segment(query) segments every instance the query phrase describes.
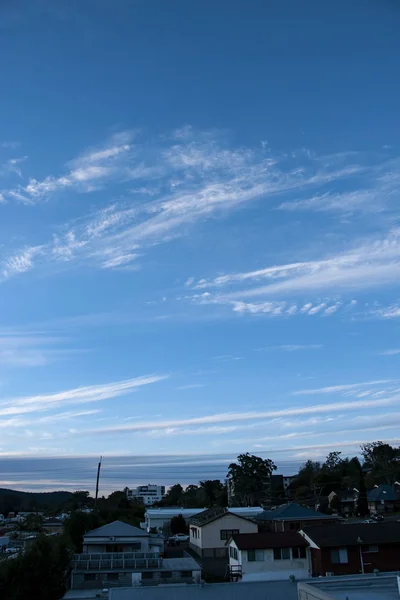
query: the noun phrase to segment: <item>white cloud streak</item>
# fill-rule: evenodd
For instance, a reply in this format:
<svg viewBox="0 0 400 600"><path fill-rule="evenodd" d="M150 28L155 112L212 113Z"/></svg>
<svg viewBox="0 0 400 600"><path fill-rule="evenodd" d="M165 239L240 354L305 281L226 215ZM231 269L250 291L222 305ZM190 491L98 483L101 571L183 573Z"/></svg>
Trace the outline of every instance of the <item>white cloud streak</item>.
<svg viewBox="0 0 400 600"><path fill-rule="evenodd" d="M293 392L293 395L302 395L325 394L338 393L361 389L361 388L368 387L389 383L393 383L394 380L376 380L372 381L357 383L331 386L313 389L300 390Z"/></svg>
<svg viewBox="0 0 400 600"><path fill-rule="evenodd" d="M95 385L77 388L52 394L41 395L4 400L0 402L0 415L2 416L41 412L61 406L78 405L105 400L118 397L131 392L143 386L159 382L167 378L167 375L149 375L103 385Z"/></svg>
<svg viewBox="0 0 400 600"><path fill-rule="evenodd" d="M336 181L357 177L366 169L356 163L343 165L331 159L325 161L314 157L309 153L302 153L299 168L299 157L277 156L272 158L261 149L228 148L225 140L217 133L197 134L186 127L184 136L162 136L151 144L141 142L138 135L131 132L116 134L101 147L89 149L68 163L64 174L58 176L50 175L40 180L33 178L26 184L2 191L5 198L34 203L47 199L57 192L66 189L77 192L93 191L111 182L130 184L133 179L142 179L145 185L137 188L146 192L125 191L125 202L104 207L95 215L89 215L74 224L66 224L64 233L38 247L19 250L0 264L4 279L27 271L35 266L67 262L80 261L108 269L125 269L136 262L139 255L152 246L187 233L188 227L199 221L216 217L252 202L269 199L272 204L282 194L296 190L297 193ZM318 270L318 278L330 265L315 261L274 267L252 275L257 277L291 281L290 274L297 280L300 275L313 277ZM150 201L147 191L154 181L158 184ZM244 280L253 278L250 273L232 276ZM353 154L347 157L353 159L357 156ZM36 254L28 260L31 252Z"/></svg>
<svg viewBox="0 0 400 600"><path fill-rule="evenodd" d="M248 421L266 418L274 418L312 414L334 413L340 411L355 411L367 408L386 406L396 404L400 399L400 395L374 400L367 400L335 403L298 407L291 407L279 410L238 413L223 413L183 419L179 419L159 422L142 422L129 425L120 425L106 428L86 430L77 432L81 435L92 434L132 432L160 430L185 426L202 425Z"/></svg>

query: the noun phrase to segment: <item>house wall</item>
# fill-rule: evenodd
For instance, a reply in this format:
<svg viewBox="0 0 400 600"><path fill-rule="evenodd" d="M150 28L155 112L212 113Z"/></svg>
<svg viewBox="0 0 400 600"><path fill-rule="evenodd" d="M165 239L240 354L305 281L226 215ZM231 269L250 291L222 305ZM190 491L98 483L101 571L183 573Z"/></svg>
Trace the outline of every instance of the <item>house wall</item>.
<svg viewBox="0 0 400 600"><path fill-rule="evenodd" d="M106 572L100 572L94 573L94 579L86 580L85 575L92 572L73 571L71 575L71 589L98 589L102 587L121 587L132 588L132 576L135 575L137 580L140 580L142 586L158 585L168 583L174 583L189 584L200 580L201 576L201 570L192 571L190 576L183 576L183 571L171 571L171 577L164 578L163 571L148 571L144 572L120 571L112 571L113 579L109 580ZM148 576L151 572L151 579L146 578L146 572Z"/></svg>
<svg viewBox="0 0 400 600"><path fill-rule="evenodd" d="M156 551L152 548L150 551L150 539L146 537L138 537L136 538L132 537L121 538L115 537L114 539L110 539L110 537L96 538L84 537L83 546L83 553L100 553L107 552L107 546L121 547L122 548L114 551L127 552L145 552ZM137 544L140 544L140 548L137 548Z"/></svg>
<svg viewBox="0 0 400 600"><path fill-rule="evenodd" d="M227 514L201 527L190 526L190 545L192 549L200 555L207 558L213 557L218 558L226 557L229 552L226 545L227 539L221 539L221 530L237 530L241 533L258 533L258 525L252 521L237 517L236 515ZM193 535L196 529L199 533L198 539Z"/></svg>
<svg viewBox="0 0 400 600"><path fill-rule="evenodd" d="M308 553L306 558L302 559L274 560L274 554L273 549L266 549L262 551L264 555L264 561L248 561L248 551L241 551L242 581L268 581L287 580L290 575L294 575L297 579L305 579L309 577L309 562Z"/></svg>
<svg viewBox="0 0 400 600"><path fill-rule="evenodd" d="M325 572L332 572L336 575L344 575L357 574L361 573L360 546L352 546L347 547L348 563L342 564L331 563L331 549L325 549L319 550L311 548L312 572L312 576L325 576ZM396 571L400 569L400 540L398 544L382 545L378 546L378 552L368 552L364 550L362 553L362 557L364 564L364 573L371 573L376 569L382 572Z"/></svg>

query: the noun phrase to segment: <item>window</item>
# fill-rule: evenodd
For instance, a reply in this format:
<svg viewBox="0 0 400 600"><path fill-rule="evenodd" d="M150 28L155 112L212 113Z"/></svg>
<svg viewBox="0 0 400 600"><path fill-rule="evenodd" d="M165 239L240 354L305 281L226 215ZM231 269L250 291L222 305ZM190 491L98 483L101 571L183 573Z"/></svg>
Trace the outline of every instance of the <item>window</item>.
<svg viewBox="0 0 400 600"><path fill-rule="evenodd" d="M144 571L141 575L142 579L148 580L153 579L153 573L152 571L148 572Z"/></svg>
<svg viewBox="0 0 400 600"><path fill-rule="evenodd" d="M230 558L235 559L233 560L238 560L238 552L236 548L231 546L229 548L229 554Z"/></svg>
<svg viewBox="0 0 400 600"><path fill-rule="evenodd" d="M376 545L370 545L365 547L361 550L365 553L374 553L379 552L379 547Z"/></svg>
<svg viewBox="0 0 400 600"><path fill-rule="evenodd" d="M290 560L290 548L274 548L273 553L274 551L274 560Z"/></svg>
<svg viewBox="0 0 400 600"><path fill-rule="evenodd" d="M162 572L161 573L161 577L164 579L168 578L172 578L172 571L164 571Z"/></svg>
<svg viewBox="0 0 400 600"><path fill-rule="evenodd" d="M302 546L300 547L293 547L292 550L292 555L293 559L306 558L306 548Z"/></svg>
<svg viewBox="0 0 400 600"><path fill-rule="evenodd" d="M92 581L96 580L96 574L94 573L85 573L84 576L84 581Z"/></svg>
<svg viewBox="0 0 400 600"><path fill-rule="evenodd" d="M107 576L107 580L110 581L117 581L119 578L119 573L108 573Z"/></svg>
<svg viewBox="0 0 400 600"><path fill-rule="evenodd" d="M347 564L348 562L348 558L347 549L345 548L338 548L340 549L335 549L331 550L331 560L332 564Z"/></svg>
<svg viewBox="0 0 400 600"><path fill-rule="evenodd" d="M220 530L220 539L223 540L227 540L229 539L234 535L240 534L238 529L227 529L225 530Z"/></svg>
<svg viewBox="0 0 400 600"><path fill-rule="evenodd" d="M262 550L248 550L247 553L247 557L249 562L259 562L264 561L264 551Z"/></svg>

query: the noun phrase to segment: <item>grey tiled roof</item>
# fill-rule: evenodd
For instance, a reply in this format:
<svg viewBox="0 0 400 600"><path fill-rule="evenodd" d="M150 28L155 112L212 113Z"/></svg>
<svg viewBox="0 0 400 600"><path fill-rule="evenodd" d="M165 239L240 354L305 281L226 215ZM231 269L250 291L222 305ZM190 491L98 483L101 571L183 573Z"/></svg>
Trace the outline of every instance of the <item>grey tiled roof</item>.
<svg viewBox="0 0 400 600"><path fill-rule="evenodd" d="M386 501L395 502L397 498L396 494L392 486L384 484L367 492L368 501L373 502Z"/></svg>
<svg viewBox="0 0 400 600"><path fill-rule="evenodd" d="M145 531L139 528L133 526L118 520L103 526L95 529L86 533L84 537L109 537L148 537L149 534Z"/></svg>
<svg viewBox="0 0 400 600"><path fill-rule="evenodd" d="M400 544L400 522L383 522L381 523L370 523L366 524L362 523L349 524L345 524L337 526L327 525L319 525L307 527L303 530L307 537L317 544L320 547L334 547L356 545L362 543L367 545ZM362 542L357 541L362 539Z"/></svg>

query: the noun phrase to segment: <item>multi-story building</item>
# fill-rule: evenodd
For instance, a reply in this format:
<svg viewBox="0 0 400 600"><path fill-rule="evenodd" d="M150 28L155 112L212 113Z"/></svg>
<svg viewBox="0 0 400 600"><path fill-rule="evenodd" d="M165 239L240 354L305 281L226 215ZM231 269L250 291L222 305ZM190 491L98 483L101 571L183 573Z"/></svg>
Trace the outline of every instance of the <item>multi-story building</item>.
<svg viewBox="0 0 400 600"><path fill-rule="evenodd" d="M126 494L128 499L143 503L146 506L150 506L161 501L165 495L165 486L160 486L153 484L146 485L142 485L132 489L126 488Z"/></svg>

